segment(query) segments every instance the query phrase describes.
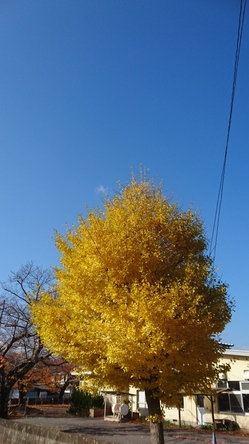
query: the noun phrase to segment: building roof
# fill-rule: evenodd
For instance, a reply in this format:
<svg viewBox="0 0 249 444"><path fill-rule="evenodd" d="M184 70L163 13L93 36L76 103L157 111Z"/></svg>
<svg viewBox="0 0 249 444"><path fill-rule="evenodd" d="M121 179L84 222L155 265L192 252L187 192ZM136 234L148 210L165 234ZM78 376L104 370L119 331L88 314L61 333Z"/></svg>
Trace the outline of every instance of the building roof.
<svg viewBox="0 0 249 444"><path fill-rule="evenodd" d="M234 356L249 357L249 350L243 350L227 349L229 350L225 350L223 354L225 355Z"/></svg>

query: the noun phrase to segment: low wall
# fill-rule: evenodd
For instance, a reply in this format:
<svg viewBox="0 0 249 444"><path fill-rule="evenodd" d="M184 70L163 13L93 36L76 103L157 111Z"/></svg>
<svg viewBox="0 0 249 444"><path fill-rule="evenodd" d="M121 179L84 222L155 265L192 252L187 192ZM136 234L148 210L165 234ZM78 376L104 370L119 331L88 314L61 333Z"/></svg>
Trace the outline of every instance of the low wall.
<svg viewBox="0 0 249 444"><path fill-rule="evenodd" d="M114 443L99 441L95 439L86 437L81 434L75 433L68 433L62 432L57 430L49 429L39 426L35 426L27 424L23 424L12 420L8 420L0 419L0 444L114 444Z"/></svg>
<svg viewBox="0 0 249 444"><path fill-rule="evenodd" d="M90 409L89 412L89 416L92 418L97 418L104 417L104 409Z"/></svg>

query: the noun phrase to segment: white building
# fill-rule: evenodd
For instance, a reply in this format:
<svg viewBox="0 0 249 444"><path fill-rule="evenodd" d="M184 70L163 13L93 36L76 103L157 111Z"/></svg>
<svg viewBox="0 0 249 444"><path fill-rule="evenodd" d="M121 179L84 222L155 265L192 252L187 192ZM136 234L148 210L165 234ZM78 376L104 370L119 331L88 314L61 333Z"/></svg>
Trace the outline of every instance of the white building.
<svg viewBox="0 0 249 444"><path fill-rule="evenodd" d="M165 408L165 419L173 423L178 424L180 419L183 424L199 425L212 424L213 421L212 408L213 403L213 412L215 420L219 426L225 420L235 421L241 428L249 429L249 351L243 350L235 350L229 349L224 352L222 362L229 363L231 367L229 373L221 375L221 378L214 387L214 394L213 398L204 394L183 397L181 408ZM136 391L137 395L133 402L137 404L133 406L133 411L138 410L142 416L146 416L148 411L144 392L140 391Z"/></svg>

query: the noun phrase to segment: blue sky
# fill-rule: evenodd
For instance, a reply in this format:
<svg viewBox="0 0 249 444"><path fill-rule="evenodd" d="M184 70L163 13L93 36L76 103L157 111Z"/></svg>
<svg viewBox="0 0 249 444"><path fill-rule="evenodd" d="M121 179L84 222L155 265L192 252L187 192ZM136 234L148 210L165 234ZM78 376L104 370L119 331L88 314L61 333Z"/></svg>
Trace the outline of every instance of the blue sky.
<svg viewBox="0 0 249 444"><path fill-rule="evenodd" d="M77 215L85 212L85 204L91 208L102 203L101 188L107 189L111 195L117 188L117 182L129 183L131 167L137 172L141 163L151 177L163 180L164 192L186 209L191 205L202 215L207 235L211 236L216 202L224 154L229 114L240 2L235 0L44 0L0 0L0 163L1 167L0 182L0 246L1 256L0 279L5 280L11 271L17 271L21 265L31 260L45 268L57 264L58 256L53 239L53 229L63 233L66 225L77 223ZM229 284L229 292L236 301L236 311L223 336L224 341L235 344L235 348L249 348L249 337L247 330L249 304L247 279L249 270L248 243L249 209L248 147L249 143L248 117L249 109L249 8L246 13L224 188L216 261L222 279Z"/></svg>

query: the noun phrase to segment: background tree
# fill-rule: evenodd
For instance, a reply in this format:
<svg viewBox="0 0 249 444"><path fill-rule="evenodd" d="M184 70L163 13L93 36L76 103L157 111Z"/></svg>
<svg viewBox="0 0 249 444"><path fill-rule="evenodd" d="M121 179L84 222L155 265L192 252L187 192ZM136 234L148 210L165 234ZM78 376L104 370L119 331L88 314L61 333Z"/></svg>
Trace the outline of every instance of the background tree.
<svg viewBox="0 0 249 444"><path fill-rule="evenodd" d="M32 263L29 263L24 266L16 273L12 273L8 281L1 284L2 292L0 299L0 417L4 418L8 418L8 403L10 392L17 382L23 379L39 361L50 354L45 349L39 337L33 327L32 321L30 317L30 310L29 306L32 300L38 302L42 290L49 290L52 280L51 271L43 270Z"/></svg>
<svg viewBox="0 0 249 444"><path fill-rule="evenodd" d="M58 395L58 402L62 404L65 391L69 386L72 387L78 382L78 380L73 371L75 366L66 362L64 359L60 359L49 356L44 356L35 365L23 378L18 380L14 387L19 390L19 395L20 403L24 403L24 398L27 393L34 390L40 386L45 386L49 391Z"/></svg>
<svg viewBox="0 0 249 444"><path fill-rule="evenodd" d="M191 210L181 211L177 204L172 203L163 195L161 187L143 178L138 181L132 176L131 184L120 188L120 193L104 202L104 210L97 209L90 211L85 219L79 217L79 225L68 230L65 236L56 233L56 244L61 254L61 267L56 268L56 296L45 293L37 304L33 304L33 315L39 333L48 347L58 356L64 356L68 361L82 365L83 370L92 373L89 377L97 387L115 387L121 391L131 385L145 391L149 412L152 443L164 443L160 400L168 405L179 403L179 393L190 394L202 390L206 391L220 370L217 364L222 352L219 335L230 320L233 305L227 294L227 288L218 278L206 253L207 241L204 234L203 223L199 216Z"/></svg>

